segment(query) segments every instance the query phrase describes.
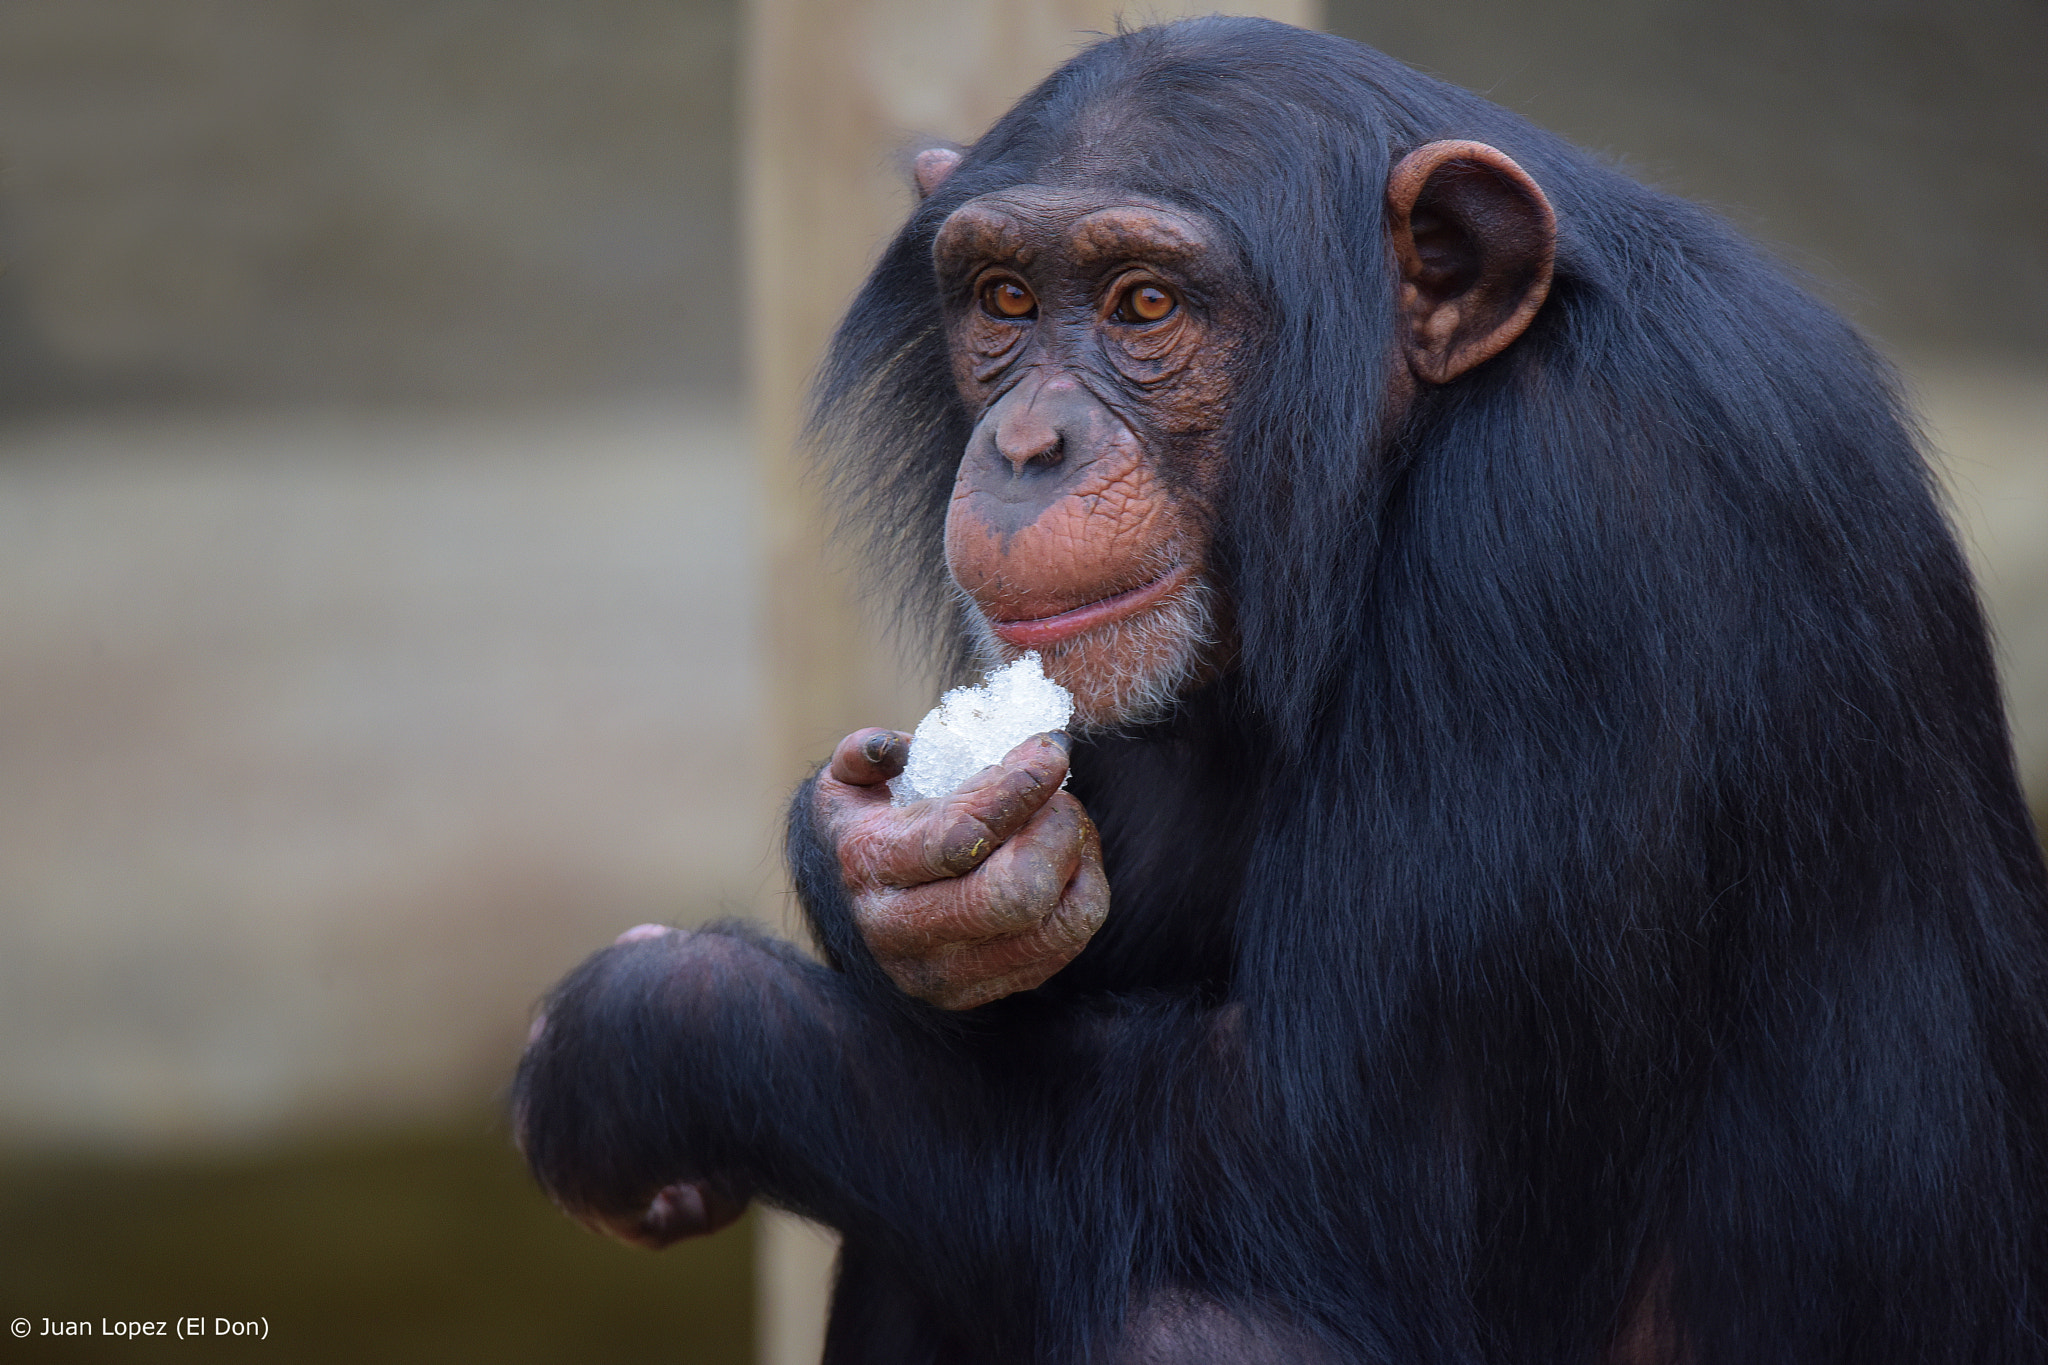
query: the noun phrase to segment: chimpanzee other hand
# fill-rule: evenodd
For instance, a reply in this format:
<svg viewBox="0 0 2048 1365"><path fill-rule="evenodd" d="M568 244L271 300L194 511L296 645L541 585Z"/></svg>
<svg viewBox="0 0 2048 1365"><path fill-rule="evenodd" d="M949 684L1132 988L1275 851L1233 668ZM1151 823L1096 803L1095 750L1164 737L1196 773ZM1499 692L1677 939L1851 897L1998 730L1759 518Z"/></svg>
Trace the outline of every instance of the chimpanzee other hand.
<svg viewBox="0 0 2048 1365"><path fill-rule="evenodd" d="M882 969L904 992L948 1010L964 1010L1041 984L1075 957L1103 922L1110 901L1097 832L1078 800L1059 789L1068 768L1067 737L1057 732L1033 736L949 795L895 807L884 783L904 769L910 736L889 730L866 729L842 739L814 791L820 827L833 843L858 929Z"/></svg>
<svg viewBox="0 0 2048 1365"><path fill-rule="evenodd" d="M529 1129L531 1065L550 1039L551 1017L545 1009L532 1020L527 1039L527 1053L516 1088L512 1114L515 1142L534 1165L535 1174L561 1209L587 1228L640 1247L657 1250L683 1239L717 1232L740 1219L751 1200L743 1185L729 1179L675 1179L664 1184L651 1180L632 1192L620 1191L610 1196L593 1196L588 1190L567 1194L553 1177L560 1175L546 1159L538 1160ZM619 934L611 948L591 963L633 945L661 939L699 948L699 960L715 959L720 944L729 951L738 945L714 935L689 935L663 924L642 924Z"/></svg>

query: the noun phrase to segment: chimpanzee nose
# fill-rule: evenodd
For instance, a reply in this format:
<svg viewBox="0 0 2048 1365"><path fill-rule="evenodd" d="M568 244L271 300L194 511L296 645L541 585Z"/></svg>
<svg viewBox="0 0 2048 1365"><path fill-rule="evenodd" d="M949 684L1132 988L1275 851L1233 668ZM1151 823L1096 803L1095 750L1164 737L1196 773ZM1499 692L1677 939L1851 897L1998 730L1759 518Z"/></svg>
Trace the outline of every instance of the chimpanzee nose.
<svg viewBox="0 0 2048 1365"><path fill-rule="evenodd" d="M1051 397L1043 385L1035 385L1028 394L1013 395L1002 404L1003 410L997 414L994 441L997 453L1020 475L1029 467L1050 468L1058 465L1063 457L1065 440L1060 419L1063 403L1042 401Z"/></svg>
<svg viewBox="0 0 2048 1365"><path fill-rule="evenodd" d="M1051 367L1029 373L992 403L977 422L962 458L958 478L961 489L971 490L983 516L997 516L1020 525L1027 523L1078 482L1086 480L1099 459L1118 447L1128 432L1104 405L1069 372Z"/></svg>

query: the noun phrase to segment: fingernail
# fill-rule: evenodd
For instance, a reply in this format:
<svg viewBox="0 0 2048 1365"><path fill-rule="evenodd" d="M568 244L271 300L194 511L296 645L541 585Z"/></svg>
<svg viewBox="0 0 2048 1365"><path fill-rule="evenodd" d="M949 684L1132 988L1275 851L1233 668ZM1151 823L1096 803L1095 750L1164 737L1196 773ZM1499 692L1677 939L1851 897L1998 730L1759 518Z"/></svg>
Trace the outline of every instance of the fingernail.
<svg viewBox="0 0 2048 1365"><path fill-rule="evenodd" d="M1057 730L1046 733L1046 738L1057 746L1065 753L1071 753L1073 741L1071 736L1063 730Z"/></svg>
<svg viewBox="0 0 2048 1365"><path fill-rule="evenodd" d="M880 765L889 758L895 742L895 736L887 731L870 736L864 744L862 750L864 757L872 764Z"/></svg>

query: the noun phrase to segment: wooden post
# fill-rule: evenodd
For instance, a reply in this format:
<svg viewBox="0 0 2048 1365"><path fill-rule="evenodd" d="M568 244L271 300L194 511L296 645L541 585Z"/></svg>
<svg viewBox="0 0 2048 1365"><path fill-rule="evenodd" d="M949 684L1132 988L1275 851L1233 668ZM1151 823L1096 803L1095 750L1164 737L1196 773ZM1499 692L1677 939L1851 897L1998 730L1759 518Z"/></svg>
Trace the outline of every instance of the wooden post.
<svg viewBox="0 0 2048 1365"><path fill-rule="evenodd" d="M862 606L848 561L825 542L828 516L795 448L804 395L829 333L878 251L908 212L911 197L903 167L919 136L968 144L1025 90L1098 33L1113 31L1120 15L1131 24L1219 10L1206 0L1121 5L1100 0L750 0L744 59L744 232L753 436L763 485L767 566L762 623L771 788L790 790L842 734L865 724L910 725L930 703L933 678L891 656L875 616ZM821 1230L775 1214L762 1219L758 1266L759 1359L766 1365L809 1365L819 1359L833 1243ZM1318 0L1256 0L1219 8L1308 26L1320 19ZM778 890L768 914L800 938L786 891Z"/></svg>

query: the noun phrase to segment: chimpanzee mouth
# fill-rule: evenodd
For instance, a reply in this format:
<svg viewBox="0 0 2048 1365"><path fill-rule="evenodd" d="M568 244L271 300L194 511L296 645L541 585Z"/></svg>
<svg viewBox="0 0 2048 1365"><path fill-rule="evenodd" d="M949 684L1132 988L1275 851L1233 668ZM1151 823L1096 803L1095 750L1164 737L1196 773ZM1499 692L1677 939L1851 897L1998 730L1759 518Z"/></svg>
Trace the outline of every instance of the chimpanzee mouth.
<svg viewBox="0 0 2048 1365"><path fill-rule="evenodd" d="M1048 646L1094 628L1128 618L1158 604L1192 580L1196 570L1183 563L1141 586L1048 616L1016 620L987 619L989 627L1000 640L1013 647L1026 649Z"/></svg>

